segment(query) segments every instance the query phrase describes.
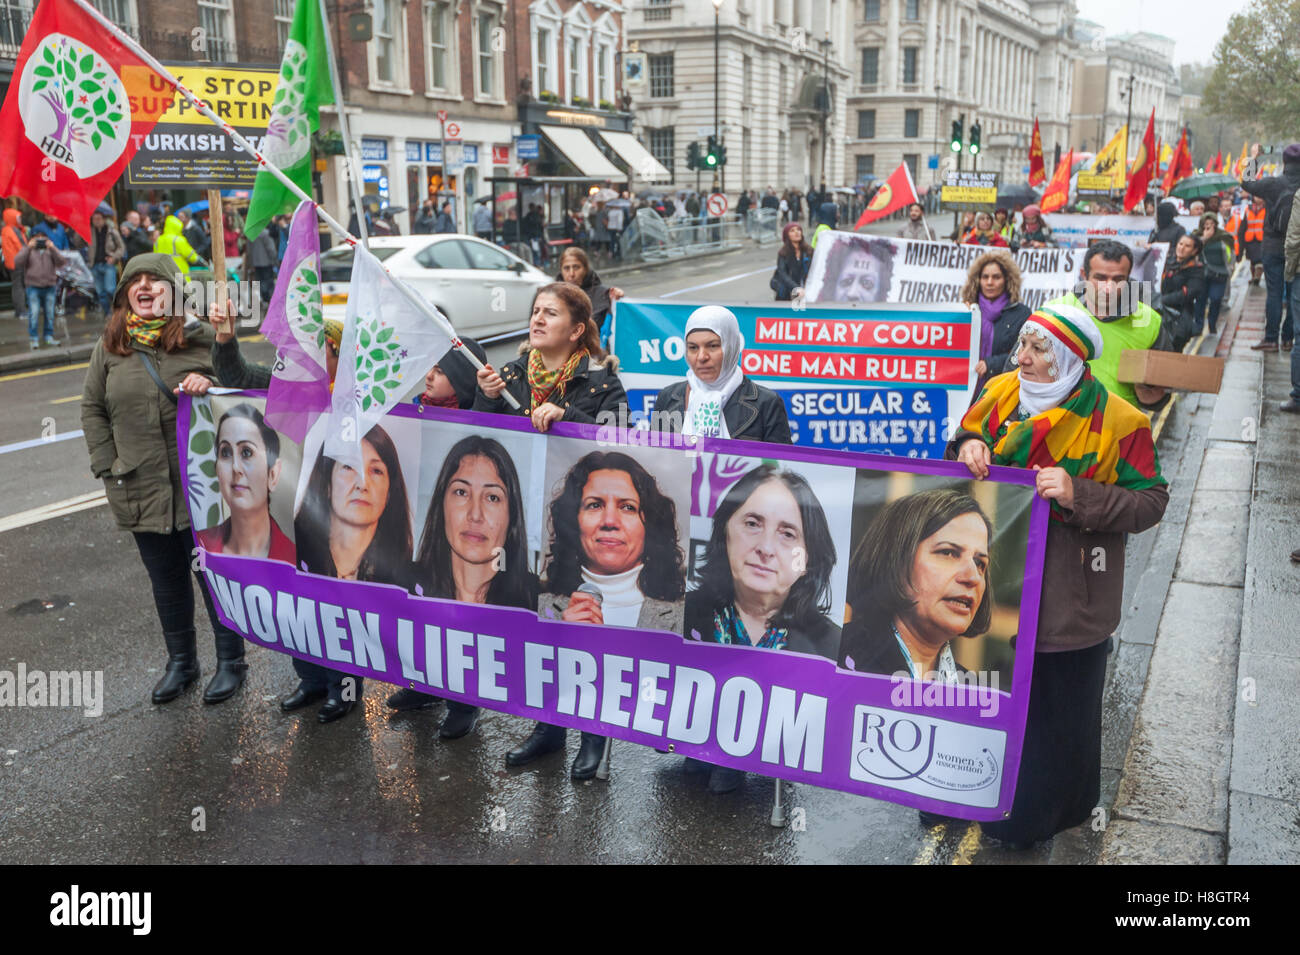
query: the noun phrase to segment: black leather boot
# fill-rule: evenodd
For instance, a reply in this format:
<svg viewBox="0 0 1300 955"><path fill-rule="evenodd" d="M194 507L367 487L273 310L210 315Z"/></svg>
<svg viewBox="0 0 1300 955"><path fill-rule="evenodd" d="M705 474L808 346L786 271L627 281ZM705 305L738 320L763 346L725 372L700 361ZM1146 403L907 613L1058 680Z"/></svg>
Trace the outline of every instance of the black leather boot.
<svg viewBox="0 0 1300 955"><path fill-rule="evenodd" d="M244 681L248 668L244 658L245 641L236 633L227 630L216 632L217 665L215 674L206 687L203 697L204 704L212 704L222 702L234 695Z"/></svg>
<svg viewBox="0 0 1300 955"><path fill-rule="evenodd" d="M520 745L506 754L505 763L510 766L522 766L544 755L563 749L565 744L566 728L538 722L530 736Z"/></svg>
<svg viewBox="0 0 1300 955"><path fill-rule="evenodd" d="M605 737L582 731L580 748L571 768L571 777L576 780L585 780L594 777L603 755L606 742Z"/></svg>
<svg viewBox="0 0 1300 955"><path fill-rule="evenodd" d="M152 703L161 704L169 702L177 697L194 682L198 679L200 672L196 651L195 632L192 629L176 633L163 633L168 653L168 660L164 675L157 683L152 692Z"/></svg>
<svg viewBox="0 0 1300 955"><path fill-rule="evenodd" d="M478 707L454 701L448 701L447 712L439 728L439 736L444 739L457 739L465 736L473 729L477 721L479 711Z"/></svg>
<svg viewBox="0 0 1300 955"><path fill-rule="evenodd" d="M438 697L405 687L399 689L387 698L387 707L399 711L409 711L434 706L440 701Z"/></svg>

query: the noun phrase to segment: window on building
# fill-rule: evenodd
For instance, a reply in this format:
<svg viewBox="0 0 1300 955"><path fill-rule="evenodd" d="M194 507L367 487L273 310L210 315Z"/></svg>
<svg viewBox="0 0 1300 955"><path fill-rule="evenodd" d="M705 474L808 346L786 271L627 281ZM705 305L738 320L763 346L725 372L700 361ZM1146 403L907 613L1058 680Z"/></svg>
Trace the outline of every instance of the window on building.
<svg viewBox="0 0 1300 955"><path fill-rule="evenodd" d="M916 21L920 19L920 0L905 0L905 4L904 19L910 21Z"/></svg>
<svg viewBox="0 0 1300 955"><path fill-rule="evenodd" d="M582 66L583 52L581 40L577 37L570 37L568 53L568 90L570 101L584 97L585 89L582 80Z"/></svg>
<svg viewBox="0 0 1300 955"><path fill-rule="evenodd" d="M656 21L669 20L671 17L671 4L672 0L646 0L646 4L644 8L644 19L647 21Z"/></svg>
<svg viewBox="0 0 1300 955"><path fill-rule="evenodd" d="M862 61L861 86L876 86L879 81L879 47L867 47L862 49Z"/></svg>
<svg viewBox="0 0 1300 955"><path fill-rule="evenodd" d="M208 53L212 62L236 62L237 56L234 38L232 0L198 0L199 27L203 30Z"/></svg>
<svg viewBox="0 0 1300 955"><path fill-rule="evenodd" d="M536 62L537 78L536 92L546 91L554 92L556 88L553 84L552 68L553 48L552 34L550 30L538 28L535 33L537 48Z"/></svg>
<svg viewBox="0 0 1300 955"><path fill-rule="evenodd" d="M903 52L903 70L902 83L909 85L918 83L919 47L904 47Z"/></svg>
<svg viewBox="0 0 1300 955"><path fill-rule="evenodd" d="M674 57L673 53L651 55L648 57L650 74L650 94L652 98L674 97Z"/></svg>
<svg viewBox="0 0 1300 955"><path fill-rule="evenodd" d="M451 14L451 4L447 2L430 2L425 4L425 20L428 32L428 71L427 82L430 90L450 90L454 85L452 79L454 75L452 59L455 42L455 32L454 21Z"/></svg>
<svg viewBox="0 0 1300 955"><path fill-rule="evenodd" d="M672 126L658 129L647 130L648 136L650 154L671 173L675 175L675 131Z"/></svg>
<svg viewBox="0 0 1300 955"><path fill-rule="evenodd" d="M870 179L874 176L874 155L858 155L855 160L856 166L856 178L858 183L862 183Z"/></svg>
<svg viewBox="0 0 1300 955"><path fill-rule="evenodd" d="M374 0L372 16L373 53L374 57L372 78L375 82L396 85L399 80L397 65L398 47L400 32L399 18L401 11L399 0Z"/></svg>
<svg viewBox="0 0 1300 955"><path fill-rule="evenodd" d="M130 34L136 34L133 12L131 8L131 0L92 0L92 5L108 19ZM12 17L11 10L16 7L26 8L25 12L30 16L31 0L27 4L10 2L0 5L0 16Z"/></svg>
<svg viewBox="0 0 1300 955"><path fill-rule="evenodd" d="M788 77L787 67L783 64L779 68L777 94L777 109L784 109L787 101Z"/></svg>
<svg viewBox="0 0 1300 955"><path fill-rule="evenodd" d="M477 42L477 56L478 88L480 95L487 97L494 97L498 95L496 79L496 54L493 48L493 36L497 23L497 17L493 12L479 11L477 18L478 33Z"/></svg>
<svg viewBox="0 0 1300 955"><path fill-rule="evenodd" d="M880 0L865 0L864 20L867 22L876 22L880 20L881 7Z"/></svg>
<svg viewBox="0 0 1300 955"><path fill-rule="evenodd" d="M918 138L919 132L921 111L917 109L906 109L904 117L904 138Z"/></svg>
<svg viewBox="0 0 1300 955"><path fill-rule="evenodd" d="M857 138L862 139L871 139L875 137L876 117L876 111L872 109L870 110L859 110L857 116Z"/></svg>
<svg viewBox="0 0 1300 955"><path fill-rule="evenodd" d="M277 39L277 47L282 53L286 45L291 27L294 13L294 0L275 0L274 9L274 18L276 23Z"/></svg>
<svg viewBox="0 0 1300 955"><path fill-rule="evenodd" d="M596 48L596 87L595 94L598 101L602 101L613 102L612 75L612 63L611 46L607 44L599 44Z"/></svg>
<svg viewBox="0 0 1300 955"><path fill-rule="evenodd" d="M908 167L909 171L914 182L918 179L919 154L903 154L903 163Z"/></svg>

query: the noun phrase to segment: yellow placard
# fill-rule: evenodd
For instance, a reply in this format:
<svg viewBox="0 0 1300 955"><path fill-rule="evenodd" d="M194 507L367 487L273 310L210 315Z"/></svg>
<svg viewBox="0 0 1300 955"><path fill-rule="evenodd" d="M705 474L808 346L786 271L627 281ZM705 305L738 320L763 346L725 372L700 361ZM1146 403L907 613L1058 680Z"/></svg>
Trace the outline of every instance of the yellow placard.
<svg viewBox="0 0 1300 955"><path fill-rule="evenodd" d="M1100 174L1081 172L1077 174L1076 186L1078 191L1107 192L1116 189L1115 178L1110 174Z"/></svg>
<svg viewBox="0 0 1300 955"><path fill-rule="evenodd" d="M172 68L178 80L219 117L235 127L266 127L270 120L272 103L280 73L274 70L191 64ZM210 125L211 121L198 113L183 97L176 96L170 108L160 117L160 123L180 123Z"/></svg>
<svg viewBox="0 0 1300 955"><path fill-rule="evenodd" d="M996 205L997 195L997 187L954 186L944 185L941 189L941 202L953 204L961 203L972 204Z"/></svg>

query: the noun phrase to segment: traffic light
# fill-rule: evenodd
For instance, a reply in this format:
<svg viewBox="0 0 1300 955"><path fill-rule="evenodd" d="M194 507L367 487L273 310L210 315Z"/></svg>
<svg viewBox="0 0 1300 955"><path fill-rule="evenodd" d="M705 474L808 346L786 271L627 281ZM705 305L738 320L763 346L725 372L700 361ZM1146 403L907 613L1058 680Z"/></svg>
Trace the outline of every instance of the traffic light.
<svg viewBox="0 0 1300 955"><path fill-rule="evenodd" d="M959 119L952 121L952 127L950 147L951 151L955 153L961 153L963 146L963 122Z"/></svg>
<svg viewBox="0 0 1300 955"><path fill-rule="evenodd" d="M701 168L701 162L700 145L698 141L692 141L688 143L687 152L687 168L693 170Z"/></svg>
<svg viewBox="0 0 1300 955"><path fill-rule="evenodd" d="M978 121L972 124L970 131L970 137L969 150L972 155L977 155L981 150L980 138L981 136L981 125Z"/></svg>
<svg viewBox="0 0 1300 955"><path fill-rule="evenodd" d="M725 144L721 143L717 144L716 152L717 162L719 166L725 165L727 161L727 150Z"/></svg>
<svg viewBox="0 0 1300 955"><path fill-rule="evenodd" d="M717 137L713 135L709 135L707 142L707 150L704 159L704 164L705 168L710 169L719 165L719 160L717 142Z"/></svg>

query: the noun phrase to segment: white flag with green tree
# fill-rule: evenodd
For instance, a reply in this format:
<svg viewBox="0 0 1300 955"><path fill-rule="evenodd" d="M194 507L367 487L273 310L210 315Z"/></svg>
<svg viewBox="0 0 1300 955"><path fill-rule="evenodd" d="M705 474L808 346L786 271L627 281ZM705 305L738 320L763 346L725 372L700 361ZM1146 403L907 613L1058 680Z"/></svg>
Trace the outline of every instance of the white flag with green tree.
<svg viewBox="0 0 1300 955"><path fill-rule="evenodd" d="M264 157L282 171L307 194L311 195L312 135L319 129L319 105L334 103L319 0L297 0L272 105L272 114L261 150ZM292 212L300 200L270 172L264 169L258 172L245 223L245 236L255 238L275 215Z"/></svg>

